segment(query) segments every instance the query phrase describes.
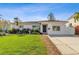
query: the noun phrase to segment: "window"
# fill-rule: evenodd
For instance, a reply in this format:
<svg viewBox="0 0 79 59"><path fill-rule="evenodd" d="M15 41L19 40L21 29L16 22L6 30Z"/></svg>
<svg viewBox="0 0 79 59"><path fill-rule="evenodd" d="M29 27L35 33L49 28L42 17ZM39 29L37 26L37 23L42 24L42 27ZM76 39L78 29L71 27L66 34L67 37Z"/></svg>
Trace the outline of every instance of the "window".
<svg viewBox="0 0 79 59"><path fill-rule="evenodd" d="M32 27L35 28L37 26L33 25Z"/></svg>
<svg viewBox="0 0 79 59"><path fill-rule="evenodd" d="M34 25L33 24L32 29L35 29L37 27Z"/></svg>
<svg viewBox="0 0 79 59"><path fill-rule="evenodd" d="M39 26L33 25L32 28L34 30L39 30L40 29Z"/></svg>
<svg viewBox="0 0 79 59"><path fill-rule="evenodd" d="M52 27L53 31L60 31L60 26L54 26Z"/></svg>

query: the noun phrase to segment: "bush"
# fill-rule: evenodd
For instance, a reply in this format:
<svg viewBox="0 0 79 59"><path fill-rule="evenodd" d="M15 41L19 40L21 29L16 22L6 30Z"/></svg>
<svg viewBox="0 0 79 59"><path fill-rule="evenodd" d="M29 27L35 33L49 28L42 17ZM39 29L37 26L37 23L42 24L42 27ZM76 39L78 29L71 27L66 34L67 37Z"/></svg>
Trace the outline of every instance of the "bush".
<svg viewBox="0 0 79 59"><path fill-rule="evenodd" d="M26 34L29 34L29 30L31 29L23 29L22 32Z"/></svg>
<svg viewBox="0 0 79 59"><path fill-rule="evenodd" d="M8 31L9 33L14 34L29 34L29 31L32 31L29 29L25 29L25 28L21 30L17 29L12 28L14 29Z"/></svg>
<svg viewBox="0 0 79 59"><path fill-rule="evenodd" d="M25 34L29 34L29 31L32 31L29 29L25 29L25 28L21 30L20 29L20 33Z"/></svg>
<svg viewBox="0 0 79 59"><path fill-rule="evenodd" d="M6 34L7 33L2 33L4 32L0 33L0 36L5 36Z"/></svg>
<svg viewBox="0 0 79 59"><path fill-rule="evenodd" d="M17 29L12 28L14 29L8 31L9 33L14 34L30 34L28 33L33 34L40 34L40 31L39 30L35 30L31 29L33 30L29 29L25 29L25 28L21 30Z"/></svg>
<svg viewBox="0 0 79 59"><path fill-rule="evenodd" d="M27 31L28 30L24 29L23 28L22 33L26 33Z"/></svg>
<svg viewBox="0 0 79 59"><path fill-rule="evenodd" d="M37 32L36 32L32 32L32 34L41 34Z"/></svg>
<svg viewBox="0 0 79 59"><path fill-rule="evenodd" d="M1 32L3 32L1 28L0 31Z"/></svg>
<svg viewBox="0 0 79 59"><path fill-rule="evenodd" d="M38 30L31 30L31 33L34 34L40 34L40 31Z"/></svg>
<svg viewBox="0 0 79 59"><path fill-rule="evenodd" d="M19 29L14 29L13 27L13 29L8 31L9 33L14 34L18 33L19 31Z"/></svg>

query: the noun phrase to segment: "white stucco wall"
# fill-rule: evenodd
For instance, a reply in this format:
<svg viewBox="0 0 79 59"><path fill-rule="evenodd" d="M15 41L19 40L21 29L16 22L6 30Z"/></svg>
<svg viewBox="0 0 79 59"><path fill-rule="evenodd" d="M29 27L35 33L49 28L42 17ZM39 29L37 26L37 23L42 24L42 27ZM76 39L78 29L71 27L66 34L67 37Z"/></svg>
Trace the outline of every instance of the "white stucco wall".
<svg viewBox="0 0 79 59"><path fill-rule="evenodd" d="M29 24L25 24L24 27L24 28L29 29L27 28L32 29L33 29L33 26L36 26L36 29L40 27L40 24L38 23L33 23Z"/></svg>
<svg viewBox="0 0 79 59"><path fill-rule="evenodd" d="M74 28L72 27L68 27L66 26L66 22L42 22L41 25L41 33L42 31L42 25L45 24L47 25L47 33L50 35L74 35ZM53 31L52 26L60 26L60 31ZM51 29L48 29L49 28Z"/></svg>
<svg viewBox="0 0 79 59"><path fill-rule="evenodd" d="M73 25L74 27L78 25L79 25L79 21L75 22L74 23L74 18L73 17L69 19L68 18L68 23L72 23L72 27Z"/></svg>
<svg viewBox="0 0 79 59"><path fill-rule="evenodd" d="M15 25L13 25L10 27L17 29L19 29L19 27Z"/></svg>
<svg viewBox="0 0 79 59"><path fill-rule="evenodd" d="M24 28L28 29L32 29L32 25L24 25Z"/></svg>
<svg viewBox="0 0 79 59"><path fill-rule="evenodd" d="M24 27L22 28L29 29L33 29L33 26L36 26L38 29L40 26L40 24L38 23L25 23L21 25ZM19 29L19 26L13 25L12 24L12 28Z"/></svg>

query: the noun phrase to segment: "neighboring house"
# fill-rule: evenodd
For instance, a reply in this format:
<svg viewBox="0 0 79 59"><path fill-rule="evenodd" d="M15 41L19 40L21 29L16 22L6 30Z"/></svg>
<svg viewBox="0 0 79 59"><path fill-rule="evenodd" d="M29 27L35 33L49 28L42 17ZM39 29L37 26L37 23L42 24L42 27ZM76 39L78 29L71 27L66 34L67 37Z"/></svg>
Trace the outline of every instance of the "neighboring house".
<svg viewBox="0 0 79 59"><path fill-rule="evenodd" d="M74 35L75 33L74 27L68 25L68 21L62 21L56 20L53 14L51 12L48 16L48 20L41 21L37 21L25 22L21 22L21 26L23 26L23 28L30 29L39 29L40 32L44 34L53 35ZM20 27L18 26L17 26L14 24L11 26L16 29Z"/></svg>
<svg viewBox="0 0 79 59"><path fill-rule="evenodd" d="M68 20L68 23L69 25L74 27L75 29L75 33L78 34L79 34L79 12L74 13Z"/></svg>
<svg viewBox="0 0 79 59"><path fill-rule="evenodd" d="M78 13L74 13L71 17L68 18L68 23L74 27L79 26L79 21L79 17L77 21L77 19L75 19L75 15ZM78 16L79 16L79 15L78 14Z"/></svg>

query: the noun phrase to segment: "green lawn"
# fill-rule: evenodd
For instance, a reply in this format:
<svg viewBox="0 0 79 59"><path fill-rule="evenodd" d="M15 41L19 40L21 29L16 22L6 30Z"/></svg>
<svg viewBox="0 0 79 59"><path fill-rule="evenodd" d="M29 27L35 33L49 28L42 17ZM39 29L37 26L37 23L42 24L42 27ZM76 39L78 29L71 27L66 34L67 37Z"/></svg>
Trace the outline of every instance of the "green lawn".
<svg viewBox="0 0 79 59"><path fill-rule="evenodd" d="M6 36L0 36L0 54L4 55L9 54L13 55L11 54L19 55L24 55L37 54L38 55L43 54L47 54L47 50L44 43L42 42L41 37L40 35L8 35Z"/></svg>

